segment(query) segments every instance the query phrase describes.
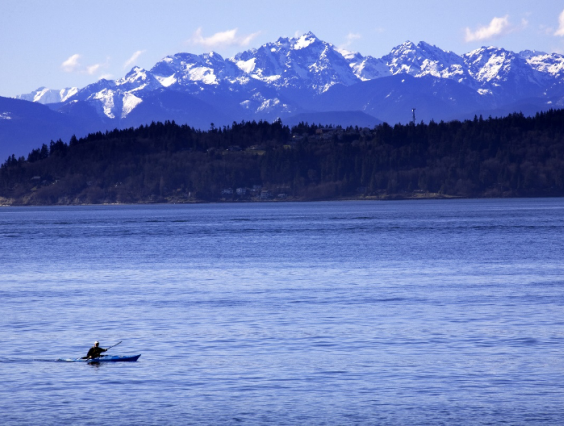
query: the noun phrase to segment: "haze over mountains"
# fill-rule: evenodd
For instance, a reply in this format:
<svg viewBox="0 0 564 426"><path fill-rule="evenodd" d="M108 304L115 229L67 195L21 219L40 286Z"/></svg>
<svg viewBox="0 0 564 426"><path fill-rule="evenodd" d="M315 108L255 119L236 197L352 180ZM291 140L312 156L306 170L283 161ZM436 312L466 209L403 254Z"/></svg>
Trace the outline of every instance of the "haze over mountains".
<svg viewBox="0 0 564 426"><path fill-rule="evenodd" d="M136 126L154 121L173 120L206 130L213 123L218 126L237 121L281 118L284 123L294 124L301 120L329 124L372 126L382 121L393 124L410 122L412 108L416 108L417 121L464 119L477 115L498 116L517 111L528 114L564 106L564 55L532 51L513 52L493 47L484 47L460 56L423 42L417 44L406 42L394 48L388 55L376 58L342 50L310 33L294 38L282 38L226 59L214 52L200 55L181 53L165 57L149 70L136 67L116 81L102 79L81 89L73 88L54 90L43 88L15 99L0 98L0 160L11 154L22 155L51 139L67 140L73 133L80 136L93 131Z"/></svg>

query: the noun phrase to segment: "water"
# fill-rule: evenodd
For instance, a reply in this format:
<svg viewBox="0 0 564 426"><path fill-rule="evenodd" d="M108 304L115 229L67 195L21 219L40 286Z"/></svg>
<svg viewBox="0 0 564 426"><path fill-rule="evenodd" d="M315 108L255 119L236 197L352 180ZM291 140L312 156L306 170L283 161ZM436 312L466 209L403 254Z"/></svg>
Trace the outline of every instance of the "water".
<svg viewBox="0 0 564 426"><path fill-rule="evenodd" d="M60 207L0 209L0 411L3 425L117 424L292 425L543 424L564 423L564 199L525 199L521 200L477 200L250 204L236 205ZM138 362L94 366L54 361L84 355L95 339L104 347L123 340L122 344L108 352L118 355L142 353Z"/></svg>

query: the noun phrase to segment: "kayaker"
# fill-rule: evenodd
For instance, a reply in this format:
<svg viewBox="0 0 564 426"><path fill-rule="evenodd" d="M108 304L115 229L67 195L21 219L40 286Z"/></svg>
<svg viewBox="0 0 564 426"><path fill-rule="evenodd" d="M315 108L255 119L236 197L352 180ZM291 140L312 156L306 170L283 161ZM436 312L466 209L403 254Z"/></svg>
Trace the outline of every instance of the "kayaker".
<svg viewBox="0 0 564 426"><path fill-rule="evenodd" d="M102 353L107 351L108 350L100 347L99 348L99 343L97 340L94 344L94 346L90 348L87 354L86 359L99 358L101 354Z"/></svg>

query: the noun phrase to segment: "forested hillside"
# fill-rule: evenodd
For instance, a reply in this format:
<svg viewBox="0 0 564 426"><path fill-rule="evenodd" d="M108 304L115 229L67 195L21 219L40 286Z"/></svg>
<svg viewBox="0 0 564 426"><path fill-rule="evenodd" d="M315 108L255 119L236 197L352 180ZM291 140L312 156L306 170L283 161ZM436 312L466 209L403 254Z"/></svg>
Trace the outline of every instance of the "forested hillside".
<svg viewBox="0 0 564 426"><path fill-rule="evenodd" d="M202 131L168 122L95 134L79 139L72 137L68 143L58 140L33 151L25 158L10 157L0 168L0 200L2 204L59 204L270 200L321 200L353 198L473 197L564 196L564 110L553 110L530 117L515 113L506 117L435 123L390 126L384 123L373 128L324 128L303 123L291 129L280 122L240 122L230 126Z"/></svg>

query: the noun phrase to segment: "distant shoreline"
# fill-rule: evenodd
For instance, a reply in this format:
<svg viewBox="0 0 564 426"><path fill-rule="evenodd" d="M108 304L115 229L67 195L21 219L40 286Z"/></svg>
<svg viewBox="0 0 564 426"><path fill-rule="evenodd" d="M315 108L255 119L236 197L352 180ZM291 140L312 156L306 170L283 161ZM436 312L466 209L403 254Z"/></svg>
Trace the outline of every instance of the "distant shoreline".
<svg viewBox="0 0 564 426"><path fill-rule="evenodd" d="M184 200L168 201L157 201L153 202L149 201L132 203L122 203L118 202L110 203L98 203L40 204L29 204L7 203L0 197L0 208L19 207L75 207L106 206L165 205L197 205L207 204L211 205L224 204L266 204L291 203L341 202L354 201L379 201L383 202L394 201L457 200L491 200L514 199L531 199L554 198L564 198L558 195L518 196L496 197L474 197L452 196L441 194L433 194L429 196L404 196L396 194L392 194L384 197L370 196L354 198L352 197L347 197L335 199L296 199L290 198L282 200L220 200L214 201L196 200L190 201Z"/></svg>

